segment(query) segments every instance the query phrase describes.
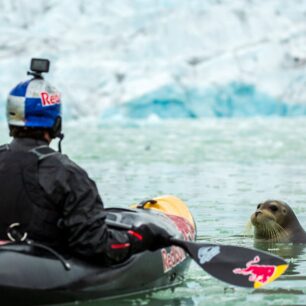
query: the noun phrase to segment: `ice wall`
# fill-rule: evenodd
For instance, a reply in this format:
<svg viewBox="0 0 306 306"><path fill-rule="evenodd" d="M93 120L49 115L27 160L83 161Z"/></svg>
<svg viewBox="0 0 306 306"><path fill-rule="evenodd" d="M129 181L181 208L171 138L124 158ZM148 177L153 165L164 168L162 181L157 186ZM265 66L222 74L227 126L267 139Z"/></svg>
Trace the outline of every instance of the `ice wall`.
<svg viewBox="0 0 306 306"><path fill-rule="evenodd" d="M252 89L255 96L267 97L267 100L245 99L244 103L232 102L232 111L228 105L221 115L259 115L269 113L275 108L275 115L303 114L306 100L306 0L159 0L43 0L5 0L0 2L0 91L1 107L10 88L24 78L31 57L49 57L52 62L51 74L47 77L62 91L65 105L64 112L67 119L88 116L104 117L131 113L136 118L141 109L150 114L160 113L162 117L175 117L187 110L187 117L219 114L220 98L225 92L233 98L237 97L233 84ZM165 100L165 92L174 92L175 99L153 107L155 99ZM270 100L281 104L271 108ZM168 110L176 108L173 114Z"/></svg>
<svg viewBox="0 0 306 306"><path fill-rule="evenodd" d="M306 116L306 104L302 103L287 103L275 99L267 95L256 90L254 86L241 83L231 83L224 86L217 86L207 89L203 89L191 88L185 91L169 86L165 86L122 105L117 105L110 107L102 113L102 120L111 119L121 120L125 118L138 119L170 119L187 118L194 119L208 117L232 117L275 116L282 116L287 117L302 116Z"/></svg>

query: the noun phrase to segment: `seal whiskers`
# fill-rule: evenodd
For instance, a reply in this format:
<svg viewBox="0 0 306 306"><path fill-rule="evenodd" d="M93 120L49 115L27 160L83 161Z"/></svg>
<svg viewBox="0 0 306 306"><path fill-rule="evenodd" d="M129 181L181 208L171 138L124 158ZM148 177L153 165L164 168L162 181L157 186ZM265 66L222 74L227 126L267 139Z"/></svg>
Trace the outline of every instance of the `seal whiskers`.
<svg viewBox="0 0 306 306"><path fill-rule="evenodd" d="M256 235L258 240L259 239L263 240L268 239L272 241L270 242L279 242L285 240L289 237L289 235L285 229L277 223L273 221L270 220L266 223L261 224L260 228L261 229L257 228L257 236L255 232L255 237ZM246 224L246 228L245 230L246 234L250 234L251 231L253 235L255 231L255 226L253 225L251 221L250 221Z"/></svg>
<svg viewBox="0 0 306 306"><path fill-rule="evenodd" d="M245 226L244 233L246 235L252 235L253 233L253 226L250 220L249 219Z"/></svg>
<svg viewBox="0 0 306 306"><path fill-rule="evenodd" d="M289 237L289 236L285 229L276 222L274 222L272 227L270 227L271 234L271 238L277 242L283 241L284 240Z"/></svg>
<svg viewBox="0 0 306 306"><path fill-rule="evenodd" d="M285 240L289 236L286 230L274 220L269 219L265 221L267 222L262 222L257 228L254 226L256 228L255 233L255 235L257 231L257 236L260 236L261 239L268 239L273 241L274 242L279 242Z"/></svg>

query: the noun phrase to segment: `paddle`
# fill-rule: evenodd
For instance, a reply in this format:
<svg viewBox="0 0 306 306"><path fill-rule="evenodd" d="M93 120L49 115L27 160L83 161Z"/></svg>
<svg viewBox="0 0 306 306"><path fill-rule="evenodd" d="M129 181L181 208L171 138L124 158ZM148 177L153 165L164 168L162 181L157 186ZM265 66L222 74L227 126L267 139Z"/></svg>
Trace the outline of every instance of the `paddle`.
<svg viewBox="0 0 306 306"><path fill-rule="evenodd" d="M178 246L185 250L196 263L205 271L214 277L229 284L249 288L258 288L273 281L285 272L288 267L286 261L279 257L266 252L248 248L235 246L204 243L194 242L171 238L170 241L173 245ZM132 226L125 224L115 222L110 220L106 220L107 225L114 228L128 230L132 229Z"/></svg>

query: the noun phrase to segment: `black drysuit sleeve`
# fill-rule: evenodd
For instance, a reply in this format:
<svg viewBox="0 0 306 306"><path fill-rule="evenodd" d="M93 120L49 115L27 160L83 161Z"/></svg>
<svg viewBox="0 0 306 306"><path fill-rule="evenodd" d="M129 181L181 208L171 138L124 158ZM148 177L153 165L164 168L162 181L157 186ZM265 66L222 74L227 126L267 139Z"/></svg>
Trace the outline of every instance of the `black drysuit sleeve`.
<svg viewBox="0 0 306 306"><path fill-rule="evenodd" d="M128 257L130 253L129 248L115 249L110 248L112 244L125 244L129 242L129 238L126 232L109 229L105 223L106 213L103 207L103 203L96 186L95 182L90 179L85 171L66 157L61 166L55 168L48 164L47 159L50 163L51 158L46 159L46 163L40 167L40 182L45 190L52 199L54 203L60 203L60 209L62 212L61 226L69 249L82 256L95 258L97 260L101 259L101 262L109 263L122 261Z"/></svg>

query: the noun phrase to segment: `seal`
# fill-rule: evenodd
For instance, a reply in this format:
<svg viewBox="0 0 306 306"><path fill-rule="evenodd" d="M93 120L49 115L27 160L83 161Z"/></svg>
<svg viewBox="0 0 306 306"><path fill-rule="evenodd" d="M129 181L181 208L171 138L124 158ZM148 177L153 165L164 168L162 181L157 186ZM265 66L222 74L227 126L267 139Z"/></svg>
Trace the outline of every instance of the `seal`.
<svg viewBox="0 0 306 306"><path fill-rule="evenodd" d="M306 243L306 233L301 225L298 220L295 214L291 208L288 204L282 201L276 200L269 200L258 204L256 211L252 214L251 218L251 222L254 227L254 234L256 239L261 240L272 242L302 243Z"/></svg>

